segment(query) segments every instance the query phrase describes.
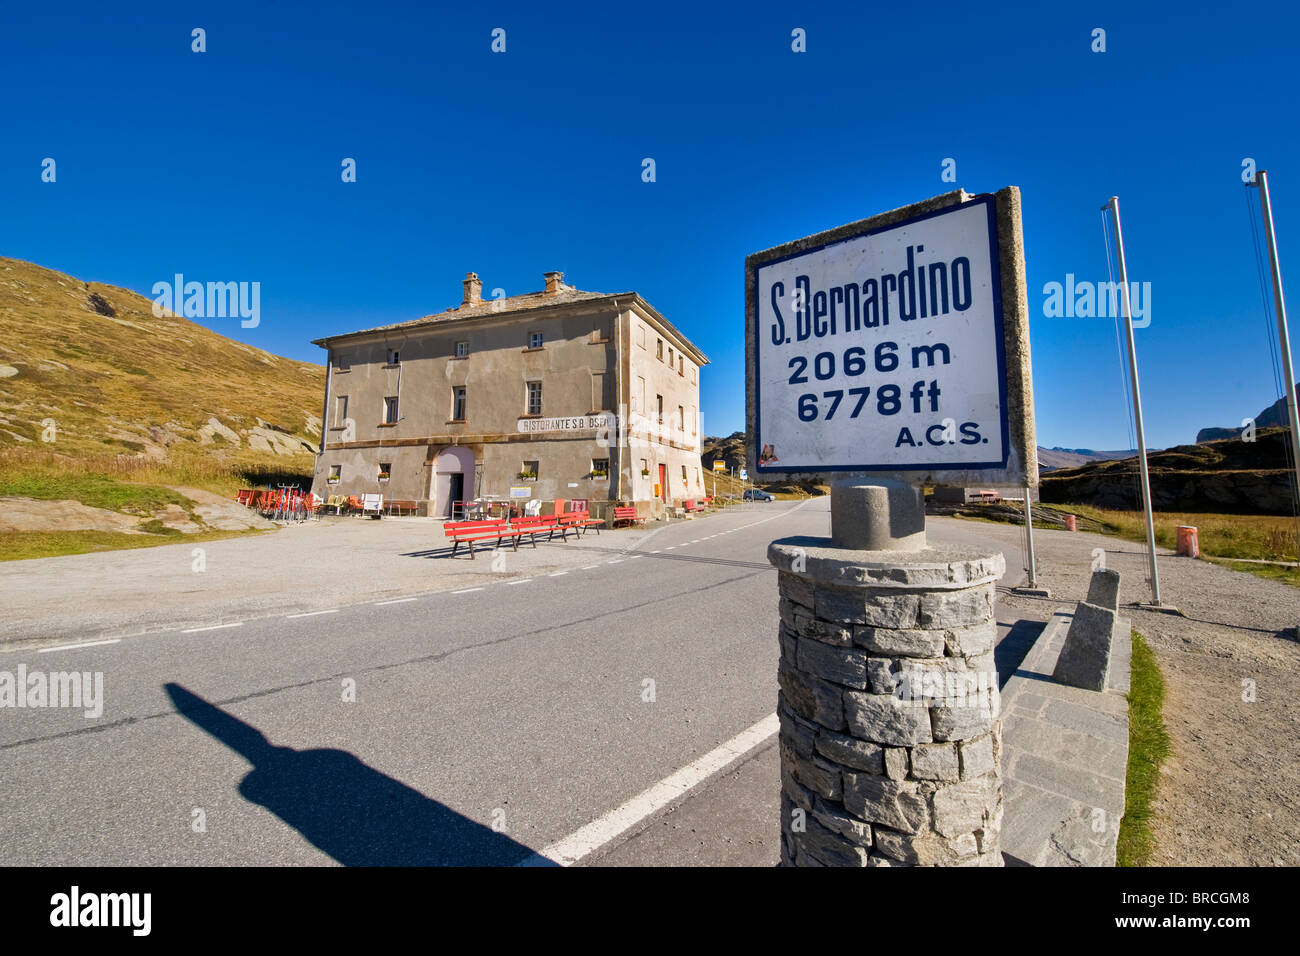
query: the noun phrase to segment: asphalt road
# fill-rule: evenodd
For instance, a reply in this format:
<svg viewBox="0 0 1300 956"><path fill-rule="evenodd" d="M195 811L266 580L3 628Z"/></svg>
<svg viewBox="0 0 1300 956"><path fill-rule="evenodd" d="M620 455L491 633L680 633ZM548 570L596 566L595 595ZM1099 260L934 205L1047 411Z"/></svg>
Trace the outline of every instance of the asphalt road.
<svg viewBox="0 0 1300 956"><path fill-rule="evenodd" d="M78 671L103 674L103 714L91 719L70 708L0 709L0 862L7 864L515 864L573 833L774 713L776 695L777 591L765 548L776 536L829 533L828 502L750 504L639 536L634 552L614 533L539 548L560 551L535 577L479 575L464 588L314 610L258 616L219 629L155 631L92 647L10 649L0 654L0 671ZM934 539L971 544L982 530L932 527Z"/></svg>

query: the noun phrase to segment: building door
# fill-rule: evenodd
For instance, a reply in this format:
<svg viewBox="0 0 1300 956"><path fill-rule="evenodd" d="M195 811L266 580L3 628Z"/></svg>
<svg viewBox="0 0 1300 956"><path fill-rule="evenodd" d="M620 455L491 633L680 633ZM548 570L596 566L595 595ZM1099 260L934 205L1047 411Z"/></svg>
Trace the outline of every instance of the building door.
<svg viewBox="0 0 1300 956"><path fill-rule="evenodd" d="M660 463L658 469L661 501L668 502L668 493L666 464Z"/></svg>
<svg viewBox="0 0 1300 956"><path fill-rule="evenodd" d="M464 477L463 473L453 473L449 475L449 499L447 515L450 519L456 517L455 512L455 503L464 500Z"/></svg>

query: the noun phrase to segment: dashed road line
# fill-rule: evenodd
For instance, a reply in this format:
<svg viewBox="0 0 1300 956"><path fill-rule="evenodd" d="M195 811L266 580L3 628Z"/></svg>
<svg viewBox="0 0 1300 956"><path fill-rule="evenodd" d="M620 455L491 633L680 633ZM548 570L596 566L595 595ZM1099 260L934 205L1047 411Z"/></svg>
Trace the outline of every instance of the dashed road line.
<svg viewBox="0 0 1300 956"><path fill-rule="evenodd" d="M485 589L484 587L472 587L474 588L469 588L457 590L450 592L453 594L461 594L474 592L481 591Z"/></svg>
<svg viewBox="0 0 1300 956"><path fill-rule="evenodd" d="M532 582L534 579L529 578L506 582L509 586L523 584Z"/></svg>
<svg viewBox="0 0 1300 956"><path fill-rule="evenodd" d="M292 619L329 614L338 613L338 608L326 609L309 612L305 612L286 615L286 618Z"/></svg>
<svg viewBox="0 0 1300 956"><path fill-rule="evenodd" d="M406 598L396 599L374 603L374 606L385 606L395 604L415 601L418 598L412 597L408 597Z"/></svg>
<svg viewBox="0 0 1300 956"><path fill-rule="evenodd" d="M179 633L194 633L242 626L243 622L233 622L229 623L193 628L183 630Z"/></svg>
<svg viewBox="0 0 1300 956"><path fill-rule="evenodd" d="M64 645L38 649L36 653L45 653L62 650L76 649L90 647L120 643L120 639L105 640Z"/></svg>

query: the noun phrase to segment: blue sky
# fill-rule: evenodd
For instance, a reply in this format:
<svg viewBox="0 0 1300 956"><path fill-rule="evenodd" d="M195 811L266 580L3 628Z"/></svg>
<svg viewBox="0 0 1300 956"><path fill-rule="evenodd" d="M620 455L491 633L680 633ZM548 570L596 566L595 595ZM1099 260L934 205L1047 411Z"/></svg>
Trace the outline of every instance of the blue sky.
<svg viewBox="0 0 1300 956"><path fill-rule="evenodd" d="M1148 437L1153 448L1192 441L1199 426L1236 424L1277 398L1241 176L1244 157L1269 170L1285 280L1300 284L1300 166L1296 146L1295 6L1088 4L957 5L723 4L509 4L222 4L10 5L0 19L0 74L6 94L0 138L0 253L149 294L153 283L180 271L192 279L261 282L261 326L209 319L216 331L296 359L323 360L311 338L431 313L457 303L466 270L512 295L540 288L544 271L558 269L584 290L640 292L712 357L701 383L706 433L744 428L743 258L748 253L946 191L940 162L956 159L957 185L977 194L1013 184L1022 188L1038 439L1045 446L1128 448L1129 426L1112 321L1043 316L1044 282L1107 278L1099 209L1111 194L1120 195L1131 279L1152 282L1151 325L1137 332ZM191 28L207 30L207 53L191 53ZM357 183L340 181L342 158L357 159ZM57 182L40 182L43 158L57 160ZM491 30L506 29L506 53L491 53ZM642 158L656 159L657 182L641 182ZM792 29L806 30L807 53L791 51ZM1106 53L1090 51L1096 27L1106 29Z"/></svg>

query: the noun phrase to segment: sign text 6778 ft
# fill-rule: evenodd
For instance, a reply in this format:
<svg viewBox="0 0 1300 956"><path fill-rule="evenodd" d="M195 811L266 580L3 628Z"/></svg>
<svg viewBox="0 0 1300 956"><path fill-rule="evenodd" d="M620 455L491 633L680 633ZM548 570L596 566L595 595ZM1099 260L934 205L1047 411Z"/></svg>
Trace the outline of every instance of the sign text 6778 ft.
<svg viewBox="0 0 1300 956"><path fill-rule="evenodd" d="M987 197L761 265L756 269L757 337L756 422L760 472L972 469L1005 467L1008 452L1002 320L993 197Z"/></svg>

